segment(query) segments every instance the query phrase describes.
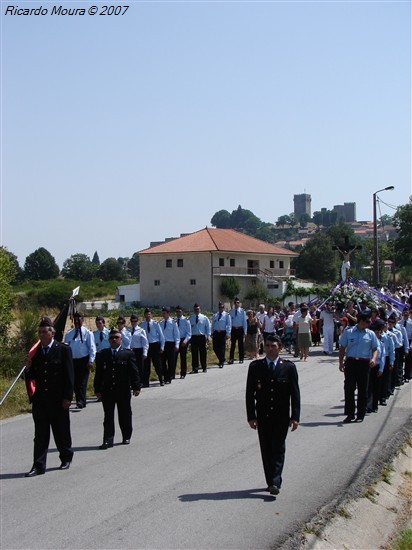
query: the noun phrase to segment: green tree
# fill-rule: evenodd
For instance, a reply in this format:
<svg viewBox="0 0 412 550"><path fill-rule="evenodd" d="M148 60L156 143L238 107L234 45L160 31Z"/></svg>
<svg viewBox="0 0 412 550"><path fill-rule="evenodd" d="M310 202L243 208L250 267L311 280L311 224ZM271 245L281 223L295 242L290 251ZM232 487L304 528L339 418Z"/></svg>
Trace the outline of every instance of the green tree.
<svg viewBox="0 0 412 550"><path fill-rule="evenodd" d="M133 278L135 279L139 279L140 277L140 258L138 253L134 253L132 257L128 262L127 267L128 274Z"/></svg>
<svg viewBox="0 0 412 550"><path fill-rule="evenodd" d="M395 241L396 265L401 267L412 265L412 199L409 203L399 207L398 208L394 216L393 223L397 233L397 237Z"/></svg>
<svg viewBox="0 0 412 550"><path fill-rule="evenodd" d="M63 265L62 274L65 278L70 279L82 281L88 281L94 278L96 274L98 267L90 261L90 257L85 254L81 253L76 253L69 258L65 260Z"/></svg>
<svg viewBox="0 0 412 550"><path fill-rule="evenodd" d="M16 275L16 270L14 261L7 249L3 247L0 247L0 344L5 345L8 340L8 333L12 318L13 293L12 291L11 284Z"/></svg>
<svg viewBox="0 0 412 550"><path fill-rule="evenodd" d="M100 265L100 261L99 256L96 250L95 252L92 259L92 263L99 266Z"/></svg>
<svg viewBox="0 0 412 550"><path fill-rule="evenodd" d="M216 212L212 218L211 223L214 227L219 228L230 228L231 226L231 217L230 213L226 210L221 210L217 212Z"/></svg>
<svg viewBox="0 0 412 550"><path fill-rule="evenodd" d="M310 218L309 214L305 213L303 213L299 218L299 224L301 228L305 228L310 220Z"/></svg>
<svg viewBox="0 0 412 550"><path fill-rule="evenodd" d="M277 221L276 224L277 227L283 227L287 225L291 226L291 219L289 215L281 215L283 216L279 216Z"/></svg>
<svg viewBox="0 0 412 550"><path fill-rule="evenodd" d="M253 235L255 231L259 228L262 223L260 219L256 216L249 210L244 209L239 205L237 209L232 212L231 217L231 227L237 229L241 229L245 230L249 234Z"/></svg>
<svg viewBox="0 0 412 550"><path fill-rule="evenodd" d="M13 265L15 273L15 276L12 282L13 285L21 283L25 280L25 276L24 271L20 266L16 255L9 251L5 248L3 248L4 252L8 255Z"/></svg>
<svg viewBox="0 0 412 550"><path fill-rule="evenodd" d="M296 275L301 278L314 280L319 283L325 283L332 282L337 278L339 262L336 257L332 252L333 242L329 234L317 232L309 239L300 254L295 260L294 264L296 271Z"/></svg>
<svg viewBox="0 0 412 550"><path fill-rule="evenodd" d="M118 261L114 258L108 258L100 265L96 275L104 281L117 280L123 280L125 277L125 271Z"/></svg>
<svg viewBox="0 0 412 550"><path fill-rule="evenodd" d="M223 296L227 296L231 302L239 293L240 291L240 286L236 279L233 277L226 277L228 278L224 278L222 282L220 287L220 291Z"/></svg>
<svg viewBox="0 0 412 550"><path fill-rule="evenodd" d="M56 278L59 274L59 269L54 258L49 251L42 247L40 247L26 258L24 268L25 276L30 280L47 280Z"/></svg>
<svg viewBox="0 0 412 550"><path fill-rule="evenodd" d="M266 303L270 300L267 289L264 286L264 285L257 281L253 281L248 289L247 294L243 297L255 306L261 303Z"/></svg>

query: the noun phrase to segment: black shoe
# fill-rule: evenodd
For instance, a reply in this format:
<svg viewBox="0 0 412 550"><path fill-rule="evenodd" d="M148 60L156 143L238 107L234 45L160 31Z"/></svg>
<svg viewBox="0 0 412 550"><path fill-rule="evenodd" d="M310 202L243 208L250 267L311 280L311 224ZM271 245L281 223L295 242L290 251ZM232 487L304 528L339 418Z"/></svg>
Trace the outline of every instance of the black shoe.
<svg viewBox="0 0 412 550"><path fill-rule="evenodd" d="M245 362L243 360L239 360L239 364L243 364Z"/></svg>
<svg viewBox="0 0 412 550"><path fill-rule="evenodd" d="M185 379L185 376L180 376L181 381L183 379Z"/></svg>
<svg viewBox="0 0 412 550"><path fill-rule="evenodd" d="M378 411L378 407L374 408L372 411L373 413L377 413Z"/></svg>
<svg viewBox="0 0 412 550"><path fill-rule="evenodd" d="M231 358L228 362L228 365L232 365L234 362Z"/></svg>
<svg viewBox="0 0 412 550"><path fill-rule="evenodd" d="M34 477L38 475L43 475L45 472L45 470L40 469L36 467L32 467L32 468L29 472L25 474L25 477Z"/></svg>
<svg viewBox="0 0 412 550"><path fill-rule="evenodd" d="M76 404L76 408L81 409L85 408L84 407L82 403L78 402Z"/></svg>
<svg viewBox="0 0 412 550"><path fill-rule="evenodd" d="M207 369L205 368L201 370L205 373L207 372Z"/></svg>
<svg viewBox="0 0 412 550"><path fill-rule="evenodd" d="M125 445L129 445L130 443L130 439L123 439L122 444Z"/></svg>
<svg viewBox="0 0 412 550"><path fill-rule="evenodd" d="M100 451L101 450L105 450L109 448L112 448L113 446L113 442L103 442L103 444L99 446Z"/></svg>
<svg viewBox="0 0 412 550"><path fill-rule="evenodd" d="M372 409L368 408L366 410L367 415L368 414L372 413Z"/></svg>
<svg viewBox="0 0 412 550"><path fill-rule="evenodd" d="M62 462L59 468L59 470L68 470L70 468L71 462L69 461L65 461L67 462Z"/></svg>
<svg viewBox="0 0 412 550"><path fill-rule="evenodd" d="M379 404L382 406L387 406L387 404L386 399L381 399L383 400L380 400Z"/></svg>
<svg viewBox="0 0 412 550"><path fill-rule="evenodd" d="M277 486L273 485L268 487L268 490L271 495L278 495L280 490Z"/></svg>
<svg viewBox="0 0 412 550"><path fill-rule="evenodd" d="M219 368L223 368L224 365L223 364L219 364Z"/></svg>
<svg viewBox="0 0 412 550"><path fill-rule="evenodd" d="M149 388L150 386L150 384L148 383L145 384L144 383L142 387L145 388Z"/></svg>
<svg viewBox="0 0 412 550"><path fill-rule="evenodd" d="M196 370L193 370L192 369L191 374L197 374L198 372L197 368Z"/></svg>
<svg viewBox="0 0 412 550"><path fill-rule="evenodd" d="M351 416L347 416L343 421L343 423L347 424L353 422L355 419L355 417Z"/></svg>
<svg viewBox="0 0 412 550"><path fill-rule="evenodd" d="M362 423L364 420L364 418L362 418L358 417L357 419L356 417L356 423Z"/></svg>

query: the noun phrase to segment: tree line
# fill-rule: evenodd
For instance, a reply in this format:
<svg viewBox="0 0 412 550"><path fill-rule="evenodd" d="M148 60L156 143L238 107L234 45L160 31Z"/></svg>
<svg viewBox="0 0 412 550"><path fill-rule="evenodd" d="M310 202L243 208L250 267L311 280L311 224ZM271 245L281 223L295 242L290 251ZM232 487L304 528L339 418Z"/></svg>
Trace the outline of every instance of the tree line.
<svg viewBox="0 0 412 550"><path fill-rule="evenodd" d="M20 267L16 256L5 248L3 248L4 253L8 256L13 266L14 277L11 284L17 284L26 281L43 281L55 279L60 276L64 278L79 281L89 281L95 279L99 279L105 281L113 281L111 280L123 281L127 279L139 279L140 271L140 266L139 255L135 252L131 258L125 258L121 257L117 258L112 257L108 258L101 263L97 251L94 254L92 259L86 254L77 252L64 261L62 269L60 270L53 255L44 247L40 247L27 256L23 268Z"/></svg>

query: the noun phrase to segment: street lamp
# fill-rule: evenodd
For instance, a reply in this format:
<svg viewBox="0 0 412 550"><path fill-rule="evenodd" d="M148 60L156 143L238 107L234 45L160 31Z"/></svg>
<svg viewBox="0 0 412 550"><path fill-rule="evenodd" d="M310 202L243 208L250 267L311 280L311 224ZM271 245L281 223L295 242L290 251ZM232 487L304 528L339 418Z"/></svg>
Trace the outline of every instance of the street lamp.
<svg viewBox="0 0 412 550"><path fill-rule="evenodd" d="M379 288L378 287L380 283L379 264L378 237L377 230L377 217L376 208L377 198L377 194L383 191L394 190L394 186L390 186L383 189L376 191L373 195L373 229L374 251L373 280L373 284L375 288Z"/></svg>

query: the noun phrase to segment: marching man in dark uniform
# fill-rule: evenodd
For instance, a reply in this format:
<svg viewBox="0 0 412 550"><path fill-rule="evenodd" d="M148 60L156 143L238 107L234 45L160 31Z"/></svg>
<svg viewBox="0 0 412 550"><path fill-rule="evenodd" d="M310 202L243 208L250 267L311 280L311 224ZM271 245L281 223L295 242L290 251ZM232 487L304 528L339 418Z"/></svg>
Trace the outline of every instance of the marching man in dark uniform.
<svg viewBox="0 0 412 550"><path fill-rule="evenodd" d="M26 383L31 384L35 387L32 399L32 413L35 426L34 449L34 459L32 468L25 477L33 477L45 473L47 455L49 444L51 427L61 462L60 469L64 470L69 469L73 456L70 426L69 409L73 395L74 377L72 354L69 347L54 340L54 330L50 318L44 318L40 323L38 331L40 343L25 373Z"/></svg>
<svg viewBox="0 0 412 550"><path fill-rule="evenodd" d="M290 361L280 359L279 354L282 347L280 338L276 335L268 335L264 345L266 357L252 362L249 367L246 389L246 399L247 419L251 428L258 430L259 440L265 476L268 486L267 490L273 495L278 495L282 482L282 474L285 456L285 440L290 426L292 431L297 429L300 418L300 395L296 365Z"/></svg>
<svg viewBox="0 0 412 550"><path fill-rule="evenodd" d="M113 327L109 336L110 348L102 350L96 357L96 373L94 381L94 388L96 396L102 400L104 411L104 419L103 424L104 430L103 443L99 448L103 450L113 447L114 436L115 432L114 415L115 404L117 407L119 423L123 438L122 444L129 445L132 431L131 390L136 397L140 394L140 381L134 353L130 350L121 347L122 339L121 332Z"/></svg>

